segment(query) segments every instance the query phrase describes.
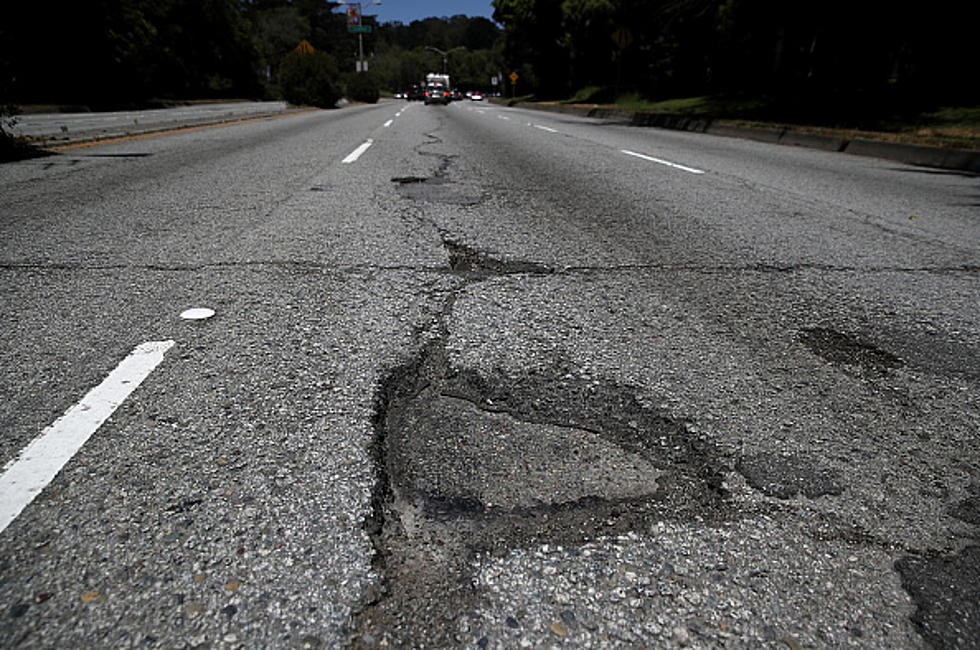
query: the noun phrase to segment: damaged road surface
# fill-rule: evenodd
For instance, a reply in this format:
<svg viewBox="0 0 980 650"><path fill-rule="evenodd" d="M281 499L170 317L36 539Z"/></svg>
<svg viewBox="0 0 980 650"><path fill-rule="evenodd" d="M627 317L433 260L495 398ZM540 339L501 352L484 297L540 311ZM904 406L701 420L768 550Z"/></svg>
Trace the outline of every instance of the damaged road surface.
<svg viewBox="0 0 980 650"><path fill-rule="evenodd" d="M0 533L0 645L7 647L476 647L975 648L980 637L977 560L980 544L980 310L976 310L980 233L975 217L977 178L825 153L470 103L430 106L382 103L99 146L0 167L0 240L2 465L14 467L26 446L144 342L172 342L160 363ZM214 317L191 322L179 314L202 306Z"/></svg>

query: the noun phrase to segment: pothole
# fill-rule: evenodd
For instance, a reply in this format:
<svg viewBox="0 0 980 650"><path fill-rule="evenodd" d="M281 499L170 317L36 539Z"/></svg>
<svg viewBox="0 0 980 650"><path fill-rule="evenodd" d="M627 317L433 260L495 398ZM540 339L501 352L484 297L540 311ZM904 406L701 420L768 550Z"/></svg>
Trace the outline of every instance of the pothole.
<svg viewBox="0 0 980 650"><path fill-rule="evenodd" d="M890 353L852 336L827 328L810 328L799 331L799 340L817 355L835 364L857 366L866 371L880 372L904 366L902 360Z"/></svg>
<svg viewBox="0 0 980 650"><path fill-rule="evenodd" d="M406 177L395 177L391 179L391 181L403 185L429 183L436 184L448 182L446 179L437 176L433 177L404 176Z"/></svg>
<svg viewBox="0 0 980 650"><path fill-rule="evenodd" d="M432 176L406 176L394 177L390 180L397 185L397 190L400 196L407 199L463 206L475 205L483 201L483 196L479 187L469 183L452 181L447 174L448 170L453 162L453 156L424 152L419 151L420 155L440 157L440 163Z"/></svg>
<svg viewBox="0 0 980 650"><path fill-rule="evenodd" d="M469 279L478 280L487 277L514 274L550 274L554 272L552 268L540 263L516 260L504 260L496 259L457 242L444 238L443 245L449 256L450 266L453 272Z"/></svg>
<svg viewBox="0 0 980 650"><path fill-rule="evenodd" d="M638 403L633 387L582 378L569 361L534 369L516 378L499 371L487 377L471 370L451 370L442 339L435 341L414 363L395 370L384 383L378 410L376 459L381 473L369 532L376 546L377 569L385 578L384 588L355 615L352 645L362 647L383 643L416 646L423 640L434 647L457 646L455 619L477 600L469 570L475 553L501 553L539 543L574 544L631 531L645 531L662 519L722 519L729 515L720 486L723 472L719 452L683 424Z"/></svg>
<svg viewBox="0 0 980 650"><path fill-rule="evenodd" d="M545 543L572 545L632 531L649 531L652 524L665 519L711 521L732 517L722 486L724 455L685 423L640 403L635 387L585 377L572 361L565 359L515 375L499 370L488 373L450 367L445 343L449 335L446 322L459 294L452 294L445 303L432 340L413 362L393 370L381 385L376 412L374 457L378 472L371 515L364 526L375 547L375 569L384 582L378 589L370 588L352 618L350 643L354 648L387 645L446 647L459 645L457 618L475 609L478 597L471 572L476 554L497 554ZM501 260L443 237L453 272L472 283L499 275L552 273L552 268L533 262ZM425 186L428 180L403 182L402 187Z"/></svg>

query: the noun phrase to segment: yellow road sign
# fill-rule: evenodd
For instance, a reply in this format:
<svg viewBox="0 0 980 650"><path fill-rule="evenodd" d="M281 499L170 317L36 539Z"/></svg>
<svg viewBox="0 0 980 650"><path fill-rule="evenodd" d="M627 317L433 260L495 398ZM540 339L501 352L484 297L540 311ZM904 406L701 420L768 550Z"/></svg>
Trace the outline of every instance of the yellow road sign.
<svg viewBox="0 0 980 650"><path fill-rule="evenodd" d="M611 36L613 40L620 49L624 49L632 43L633 37L631 31L626 28L618 28L613 32Z"/></svg>
<svg viewBox="0 0 980 650"><path fill-rule="evenodd" d="M516 83L518 79L519 78L517 73L516 72L512 72L509 76L510 80L512 84L516 84Z"/></svg>

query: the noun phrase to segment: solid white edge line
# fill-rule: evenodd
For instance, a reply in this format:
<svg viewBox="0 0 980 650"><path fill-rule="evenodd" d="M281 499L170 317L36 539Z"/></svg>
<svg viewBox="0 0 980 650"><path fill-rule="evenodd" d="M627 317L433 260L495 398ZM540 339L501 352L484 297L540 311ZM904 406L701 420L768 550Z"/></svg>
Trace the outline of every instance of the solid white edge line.
<svg viewBox="0 0 980 650"><path fill-rule="evenodd" d="M621 152L625 154L660 164L675 168L696 174L704 174L705 171L670 162L643 154L623 149Z"/></svg>
<svg viewBox="0 0 980 650"><path fill-rule="evenodd" d="M360 145L346 157L342 161L342 163L349 164L354 162L373 144L373 140L369 139Z"/></svg>
<svg viewBox="0 0 980 650"><path fill-rule="evenodd" d="M6 465L0 479L0 531L1 533L50 482L92 435L159 364L168 350L176 343L172 340L147 342L139 345L97 386L93 388L75 405L48 427L22 450L17 457Z"/></svg>

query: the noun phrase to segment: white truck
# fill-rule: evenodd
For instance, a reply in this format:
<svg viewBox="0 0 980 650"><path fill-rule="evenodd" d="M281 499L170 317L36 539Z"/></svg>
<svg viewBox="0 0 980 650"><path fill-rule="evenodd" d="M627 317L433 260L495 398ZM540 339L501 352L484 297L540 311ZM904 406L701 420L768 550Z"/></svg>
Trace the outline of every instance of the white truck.
<svg viewBox="0 0 980 650"><path fill-rule="evenodd" d="M429 73L426 76L426 86L435 85L441 85L448 91L450 88L450 80L449 75L445 74Z"/></svg>
<svg viewBox="0 0 980 650"><path fill-rule="evenodd" d="M449 85L449 76L445 74L428 73L426 76L426 81L424 93L424 103L427 105L432 103L436 103L446 105L451 101L451 93Z"/></svg>

